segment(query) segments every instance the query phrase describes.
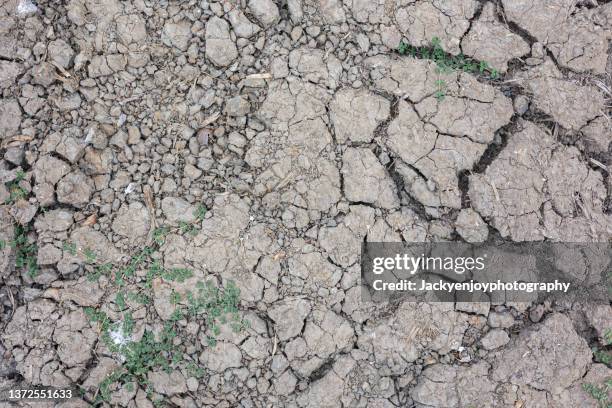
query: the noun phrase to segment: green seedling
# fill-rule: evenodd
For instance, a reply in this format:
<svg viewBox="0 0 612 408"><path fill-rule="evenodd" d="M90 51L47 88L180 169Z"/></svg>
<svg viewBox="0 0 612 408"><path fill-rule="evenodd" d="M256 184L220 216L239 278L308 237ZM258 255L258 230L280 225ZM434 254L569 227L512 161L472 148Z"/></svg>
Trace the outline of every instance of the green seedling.
<svg viewBox="0 0 612 408"><path fill-rule="evenodd" d="M586 383L582 385L583 390L592 398L597 402L599 408L612 408L612 400L607 396L612 388L612 377L605 380L603 384L599 386L591 383Z"/></svg>
<svg viewBox="0 0 612 408"><path fill-rule="evenodd" d="M435 62L439 73L449 73L455 71L461 71L469 73L478 74L489 77L491 79L497 79L499 75L498 71L490 66L487 61L477 61L462 54L456 55L452 55L445 52L442 46L441 41L438 37L433 37L429 46L415 47L402 41L398 44L397 52L401 55L409 55L416 58L430 60Z"/></svg>

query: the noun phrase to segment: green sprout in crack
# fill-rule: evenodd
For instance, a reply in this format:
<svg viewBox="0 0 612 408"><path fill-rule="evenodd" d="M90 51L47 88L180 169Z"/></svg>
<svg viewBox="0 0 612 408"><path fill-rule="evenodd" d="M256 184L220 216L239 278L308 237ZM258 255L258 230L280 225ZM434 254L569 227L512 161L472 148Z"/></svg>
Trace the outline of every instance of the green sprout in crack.
<svg viewBox="0 0 612 408"><path fill-rule="evenodd" d="M188 314L194 317L204 315L211 334L207 340L208 344L213 347L216 343L216 338L220 333L220 329L219 324L229 324L234 332L239 332L244 329L249 327L248 321L241 319L238 313L238 307L240 291L232 281L229 281L225 288L221 289L215 286L210 282L205 283L199 282L196 286L196 293L191 292L187 292L186 297L188 306L187 309Z"/></svg>
<svg viewBox="0 0 612 408"><path fill-rule="evenodd" d="M16 252L15 257L15 267L19 269L26 268L28 276L32 277L32 278L36 276L38 272L37 259L37 247L35 243L30 243L27 235L30 227L17 224L15 228L15 233L14 238L10 243L11 247L15 249Z"/></svg>
<svg viewBox="0 0 612 408"><path fill-rule="evenodd" d="M604 343L607 347L608 346L612 345L612 328L607 328L604 332L603 337Z"/></svg>
<svg viewBox="0 0 612 408"><path fill-rule="evenodd" d="M16 176L14 180L8 183L7 184L7 188L9 192L9 196L5 202L7 204L11 204L21 199L25 199L28 195L28 192L24 188L20 186L20 182L25 179L25 173L20 170L16 172Z"/></svg>
<svg viewBox="0 0 612 408"><path fill-rule="evenodd" d="M602 342L604 347L601 349L595 346L592 350L595 361L602 363L608 366L612 366L612 350L609 349L609 346L612 346L612 328L608 328L603 331L602 337Z"/></svg>
<svg viewBox="0 0 612 408"><path fill-rule="evenodd" d="M592 398L597 402L599 408L612 408L612 400L607 396L612 388L612 377L605 380L603 384L599 386L591 383L586 383L582 385L583 390Z"/></svg>
<svg viewBox="0 0 612 408"><path fill-rule="evenodd" d="M184 367L189 375L200 378L204 375L204 370L194 362L184 363L184 354L174 340L180 336L178 321L186 319L203 320L210 334L206 340L208 345L212 346L216 345L216 337L221 335L221 325L230 325L235 332L248 328L250 324L239 316L239 290L231 280L223 288L216 287L210 282L196 284L197 294L189 293L184 297L174 290L170 296L170 301L176 307L158 335L146 329L139 341L117 342L114 337L119 329L125 338L131 338L135 326L135 322L126 300L130 295L120 291L115 295L115 306L124 311L121 322L112 322L104 312L91 307L86 308L85 312L91 322L97 323L102 333L102 341L111 352L120 354L123 361L122 365L108 376L99 384L95 404L110 400L113 386L125 386L137 384L152 398L153 392L147 377L151 371L162 370L169 372L179 367ZM181 305L185 300L187 305Z"/></svg>
<svg viewBox="0 0 612 408"><path fill-rule="evenodd" d="M88 277L94 280L104 275L116 290L109 306L114 312L113 322L101 309L86 308L85 312L91 321L99 326L101 343L112 353L119 355L123 364L100 383L94 398L94 406L109 401L116 387L131 387L138 386L144 390L150 400L154 401L154 394L148 379L149 372L157 370L171 371L180 368L185 369L187 364L183 360L183 347L180 342L175 342L185 321L201 321L207 334L206 343L213 347L225 324L237 332L250 326L239 314L240 290L231 280L225 286L217 287L210 282L205 284L200 282L194 285L195 291L184 293L173 289L169 296L169 303L174 307L171 315L167 318L162 332L154 334L147 326L137 342L133 334L136 327L136 309L142 310L140 305L149 306L153 301L153 282L158 279L168 282L184 283L195 275L191 269L166 267L156 252L163 246L170 232L191 232L197 230L196 223L201 222L206 214L206 208L200 205L195 213L196 220L191 224L182 224L175 228L156 228L152 234L150 246L143 247L122 264L101 263L93 251L82 250L71 243L64 243L64 250L85 257L87 270L94 270ZM204 375L203 369L192 362L186 369L199 379ZM156 400L153 405L161 405L164 400ZM181 340L190 337L182 332ZM133 285L139 286L136 290L128 289Z"/></svg>
<svg viewBox="0 0 612 408"><path fill-rule="evenodd" d="M199 204L194 213L195 216L197 221L202 221L204 218L207 212L207 210L205 206L201 204Z"/></svg>
<svg viewBox="0 0 612 408"><path fill-rule="evenodd" d="M170 230L166 227L162 227L155 229L153 233L153 240L156 244L160 246L164 244L166 236L168 235L169 231Z"/></svg>
<svg viewBox="0 0 612 408"><path fill-rule="evenodd" d="M69 253L70 255L75 256L76 256L77 252L77 249L76 244L68 242L64 242L63 245L63 250Z"/></svg>
<svg viewBox="0 0 612 408"><path fill-rule="evenodd" d="M181 234L188 234L194 236L197 234L198 228L196 225L184 222L180 222L179 225L179 230Z"/></svg>
<svg viewBox="0 0 612 408"><path fill-rule="evenodd" d="M409 55L415 58L430 60L435 62L440 73L447 73L455 71L461 71L469 73L478 74L494 79L499 78L499 71L493 68L485 61L478 61L463 54L453 55L446 53L442 47L441 40L437 37L433 37L429 46L416 47L401 41L397 48L397 52L401 55Z"/></svg>
<svg viewBox="0 0 612 408"><path fill-rule="evenodd" d="M434 95L437 100L439 101L443 100L446 94L446 83L444 80L438 79L437 81L436 79L436 84L437 90Z"/></svg>
<svg viewBox="0 0 612 408"><path fill-rule="evenodd" d="M96 260L96 254L91 249L87 248L84 251L84 255L86 259L86 262L90 264L94 263Z"/></svg>

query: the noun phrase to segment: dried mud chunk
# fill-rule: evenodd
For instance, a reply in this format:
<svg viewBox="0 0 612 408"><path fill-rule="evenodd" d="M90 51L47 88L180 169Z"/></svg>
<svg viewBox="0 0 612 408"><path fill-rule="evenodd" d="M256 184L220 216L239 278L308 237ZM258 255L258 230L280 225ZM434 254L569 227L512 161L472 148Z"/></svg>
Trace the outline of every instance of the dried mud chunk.
<svg viewBox="0 0 612 408"><path fill-rule="evenodd" d="M313 354L320 358L325 358L335 352L349 351L352 347L354 339L354 332L352 327L349 322L339 315L330 310L323 308L317 308L313 312L304 329L303 337L306 342L309 354Z"/></svg>
<svg viewBox="0 0 612 408"><path fill-rule="evenodd" d="M11 207L10 212L16 222L22 225L28 224L34 217L38 209L38 206L30 204L30 203L22 198L15 203Z"/></svg>
<svg viewBox="0 0 612 408"><path fill-rule="evenodd" d="M12 318L8 323L4 330L0 335L4 345L8 349L25 346L30 347L37 347L44 346L51 337L54 329L53 325L58 316L51 316L56 310L56 306L52 301L45 299L38 299L28 304L17 308ZM47 323L41 323L42 319L47 319Z"/></svg>
<svg viewBox="0 0 612 408"><path fill-rule="evenodd" d="M14 84L17 77L23 72L23 68L21 64L14 62L0 60L0 89L4 89L8 88Z"/></svg>
<svg viewBox="0 0 612 408"><path fill-rule="evenodd" d="M483 174L475 174L469 177L469 194L473 208L486 218L491 220L491 224L505 237L510 236L514 241L540 240L547 236L556 240L567 240L571 242L581 242L602 239L610 234L609 230L612 222L609 215L603 214L603 203L606 195L601 174L588 168L580 159L580 155L575 147L559 146L549 134L530 122L520 121L521 131L511 136L507 145ZM574 204L581 210L576 212ZM540 223L541 216L544 222Z"/></svg>
<svg viewBox="0 0 612 408"><path fill-rule="evenodd" d="M0 35L0 57L9 59L13 58L17 50L17 40L11 37L3 35Z"/></svg>
<svg viewBox="0 0 612 408"><path fill-rule="evenodd" d="M344 23L346 20L346 16L342 6L342 2L339 0L318 0L319 12L323 18L326 23L331 25Z"/></svg>
<svg viewBox="0 0 612 408"><path fill-rule="evenodd" d="M436 66L432 61L410 58L407 57L394 59L386 56L377 56L368 58L364 61L364 65L369 71L369 75L374 83L375 88L399 96L406 97L413 102L418 102L427 96L432 95L436 92L437 88L436 82L439 78L435 72ZM450 77L445 78L447 83L455 83L456 74L450 74Z"/></svg>
<svg viewBox="0 0 612 408"><path fill-rule="evenodd" d="M86 278L82 278L77 281L62 281L63 288L52 288L45 291L43 295L44 297L53 299L58 302L65 302L70 301L80 306L87 307L97 306L104 295L104 290L100 288L97 282L88 282ZM104 259L111 259L107 258L101 258Z"/></svg>
<svg viewBox="0 0 612 408"><path fill-rule="evenodd" d="M169 373L164 371L151 371L148 375L148 380L155 391L165 395L173 395L187 392L186 380L180 371L175 370Z"/></svg>
<svg viewBox="0 0 612 408"><path fill-rule="evenodd" d="M608 4L590 10L586 9L576 12L576 2L571 0L555 0L547 2L535 2L528 0L503 0L503 4L507 18L529 32L533 36L551 50L559 65L579 72L590 71L599 74L605 73L607 60L608 41L612 36L612 29L609 22L602 25L601 20L606 21L606 13L612 7Z"/></svg>
<svg viewBox="0 0 612 408"><path fill-rule="evenodd" d="M469 32L463 39L461 43L461 48L465 54L481 61L486 61L494 68L501 72L506 72L509 61L527 54L530 52L530 46L518 35L513 33L502 23L497 18L495 14L495 5L490 3L484 6L480 18L472 24Z"/></svg>
<svg viewBox="0 0 612 408"><path fill-rule="evenodd" d="M321 287L330 288L336 286L342 275L342 271L338 268L329 262L318 252L299 254L292 257L288 260L288 271L290 275L298 277L306 282L316 290Z"/></svg>
<svg viewBox="0 0 612 408"><path fill-rule="evenodd" d="M447 91L448 95L440 101L433 97L429 97L418 103L415 107L423 121L434 125L439 132L461 137L465 136L477 143L489 143L493 140L495 131L509 122L513 112L511 101L489 85L479 83L467 74L460 74L457 81L458 91L454 92L451 90Z"/></svg>
<svg viewBox="0 0 612 408"><path fill-rule="evenodd" d="M294 374L290 370L286 370L286 371L276 378L272 380L274 388L274 392L280 396L284 396L291 395L294 391L296 387L298 381Z"/></svg>
<svg viewBox="0 0 612 408"><path fill-rule="evenodd" d="M396 154L407 164L418 170L420 175L407 166L397 165L398 172L403 176L407 191L425 205L434 207L441 206L456 208L461 208L461 194L458 184L458 172L467 169L471 169L486 149L486 145L474 142L466 138L439 135L437 127L427 123L423 123L413 108L407 102L400 102L398 110L398 117L389 123L387 145L392 152ZM486 133L480 137L486 137Z"/></svg>
<svg viewBox="0 0 612 408"><path fill-rule="evenodd" d="M48 155L40 158L36 163L34 167L34 177L37 184L48 183L54 185L67 174L70 172L70 166L62 160L53 157Z"/></svg>
<svg viewBox="0 0 612 408"><path fill-rule="evenodd" d="M433 407L476 406L500 406L495 395L497 384L489 379L488 373L490 366L487 362L481 361L472 366L464 367L458 367L436 364L426 368L420 376L417 384L411 394L415 401L424 405Z"/></svg>
<svg viewBox="0 0 612 408"><path fill-rule="evenodd" d="M354 202L362 202L369 203L382 208L391 209L399 207L399 200L397 194L397 188L389 176L372 151L368 149L354 148L348 148L343 156L343 163L342 172L344 179L344 193L347 199Z"/></svg>
<svg viewBox="0 0 612 408"><path fill-rule="evenodd" d="M335 227L322 227L319 236L319 242L321 246L327 253L333 262L344 267L350 266L356 263L359 258L359 248L362 241L359 236L353 233L346 225L342 224Z"/></svg>
<svg viewBox="0 0 612 408"><path fill-rule="evenodd" d="M251 12L256 19L266 28L272 25L277 22L280 18L278 7L276 5L272 0L248 0L248 6Z"/></svg>
<svg viewBox="0 0 612 408"><path fill-rule="evenodd" d="M580 86L573 82L565 80L552 61L547 60L543 65L533 68L526 72L517 75L521 82L533 95L533 102L536 108L551 116L563 127L570 130L577 131L602 114L604 103L604 97L598 89L592 86Z"/></svg>
<svg viewBox="0 0 612 408"><path fill-rule="evenodd" d="M110 75L118 71L122 71L125 67L127 63L127 59L124 55L118 54L110 54L108 55L97 55L93 57L88 67L88 74L90 78L96 78Z"/></svg>
<svg viewBox="0 0 612 408"><path fill-rule="evenodd" d="M496 357L492 372L492 378L498 381L506 381L519 386L529 386L539 390L545 390L554 395L560 393L584 375L592 357L591 352L585 340L578 335L574 329L570 320L564 315L556 313L547 318L543 323L522 332L513 344L499 353Z"/></svg>
<svg viewBox="0 0 612 408"><path fill-rule="evenodd" d="M188 50L187 49L192 36L191 25L189 21L184 20L177 23L169 22L165 23L162 33L162 42L168 46L173 46L182 51Z"/></svg>
<svg viewBox="0 0 612 408"><path fill-rule="evenodd" d="M146 24L143 18L136 14L130 14L117 17L116 21L117 25L117 32L119 39L124 45L128 45L132 43L140 43L147 38Z"/></svg>
<svg viewBox="0 0 612 408"><path fill-rule="evenodd" d="M315 83L325 85L333 89L337 87L342 71L342 67L340 61L332 54L326 54L322 49L314 49L306 47L301 47L291 51L289 55L289 67L295 70L306 80Z"/></svg>
<svg viewBox="0 0 612 408"><path fill-rule="evenodd" d="M209 347L204 350L200 356L199 359L201 363L211 370L217 372L222 372L230 368L242 367L242 354L239 348L232 343L220 341L213 347Z"/></svg>
<svg viewBox="0 0 612 408"><path fill-rule="evenodd" d="M258 26L250 21L240 9L234 8L227 14L231 25L233 30L237 37L250 38L261 30Z"/></svg>
<svg viewBox="0 0 612 408"><path fill-rule="evenodd" d="M8 208L5 206L0 206L0 241L7 243L14 239L14 224L12 218L8 212ZM13 266L12 255L13 257L14 249L9 245L3 245L0 250L0 278L7 276L12 272Z"/></svg>
<svg viewBox="0 0 612 408"><path fill-rule="evenodd" d="M426 349L434 350L441 354L446 354L461 346L463 336L468 327L467 316L453 310L453 305L445 303L419 303L403 302L391 318L364 327L364 332L358 338L359 348L373 353L377 367L389 374L401 374L410 364L418 359L421 352Z"/></svg>
<svg viewBox="0 0 612 408"><path fill-rule="evenodd" d="M554 36L554 32L569 18L576 4L575 0L553 0L546 2L535 2L528 0L502 0L506 18L518 24L536 38L542 40Z"/></svg>
<svg viewBox="0 0 612 408"><path fill-rule="evenodd" d="M53 209L42 214L35 220L35 228L39 233L47 231L58 232L69 230L73 223L73 212L63 209Z"/></svg>
<svg viewBox="0 0 612 408"><path fill-rule="evenodd" d="M76 162L83 156L85 145L81 139L81 130L77 127L72 127L64 131L61 139L55 149L56 152L64 158L72 163Z"/></svg>
<svg viewBox="0 0 612 408"><path fill-rule="evenodd" d="M483 347L487 350L491 350L499 348L503 346L508 343L509 337L507 333L503 330L495 329L490 331L483 337L481 341Z"/></svg>
<svg viewBox="0 0 612 408"><path fill-rule="evenodd" d="M477 212L470 208L461 210L456 221L456 229L460 236L468 242L475 243L487 241L488 233L488 227Z"/></svg>
<svg viewBox="0 0 612 408"><path fill-rule="evenodd" d="M180 222L190 223L195 221L196 215L195 216L196 207L190 204L182 198L174 197L165 197L161 203L162 210L167 220L172 224L177 224Z"/></svg>
<svg viewBox="0 0 612 408"><path fill-rule="evenodd" d="M226 104L224 108L224 113L225 113L231 116L244 116L248 114L250 110L251 105L247 98L241 95L238 95L234 97L229 99Z"/></svg>
<svg viewBox="0 0 612 408"><path fill-rule="evenodd" d="M612 126L605 116L599 116L581 129L583 137L579 142L579 145L584 146L584 148L587 152L599 154L608 152L609 148L612 143Z"/></svg>
<svg viewBox="0 0 612 408"><path fill-rule="evenodd" d="M344 3L347 4L350 9L355 20L361 23L368 23L373 24L384 23L388 23L392 15L392 11L387 6L388 2L385 0L345 0Z"/></svg>
<svg viewBox="0 0 612 408"><path fill-rule="evenodd" d="M92 229L88 227L81 227L74 230L70 236L69 242L75 245L77 252L75 256L76 260L86 261L85 250L93 252L97 262L118 262L121 258L121 254L108 240L101 232Z"/></svg>
<svg viewBox="0 0 612 408"><path fill-rule="evenodd" d="M141 202L133 202L131 203L122 205L112 223L111 227L114 232L129 239L132 242L136 241L146 236L150 229L150 217L148 209Z"/></svg>
<svg viewBox="0 0 612 408"><path fill-rule="evenodd" d="M68 43L61 39L57 39L57 40L50 42L48 46L48 51L50 59L60 66L66 69L70 68L74 59L75 53Z"/></svg>
<svg viewBox="0 0 612 408"><path fill-rule="evenodd" d="M329 99L327 92L322 88L310 83L294 79L286 82L279 79L270 84L269 91L266 99L256 114L266 125L275 130L282 130L286 131L290 125L296 124L306 119L311 119L320 118L326 114L326 105Z"/></svg>
<svg viewBox="0 0 612 408"><path fill-rule="evenodd" d="M214 16L207 21L205 37L206 43L206 56L215 66L224 67L229 65L238 57L238 53L235 43L231 40L228 22L215 16Z"/></svg>
<svg viewBox="0 0 612 408"><path fill-rule="evenodd" d="M59 181L56 191L58 202L68 204L78 208L82 208L89 204L89 200L94 189L93 182L89 178L79 171L75 171L67 175Z"/></svg>
<svg viewBox="0 0 612 408"><path fill-rule="evenodd" d="M470 0L462 2L444 2L432 0L434 1L420 1L397 8L395 12L395 20L398 27L405 35L409 43L415 46L429 46L433 37L439 37L442 47L448 52L454 54L460 53L460 40L469 28L471 20L474 16L477 8L478 2L474 0Z"/></svg>
<svg viewBox="0 0 612 408"><path fill-rule="evenodd" d="M278 249L278 243L274 238L274 234L267 224L253 221L249 214L250 202L234 195L216 197L214 206L210 212L212 216L205 219L202 223L201 233L197 235L187 251L187 258L190 262L202 265L207 271L219 273L224 280L231 279L255 268L261 257L275 253Z"/></svg>
<svg viewBox="0 0 612 408"><path fill-rule="evenodd" d="M284 341L292 338L300 334L304 325L305 318L311 313L311 303L304 299L294 298L293 299L289 298L273 305L268 311L268 315L275 323L275 331L280 341Z"/></svg>
<svg viewBox="0 0 612 408"><path fill-rule="evenodd" d="M22 115L20 107L16 100L4 99L0 101L0 140L6 138L13 136L17 133L21 124Z"/></svg>
<svg viewBox="0 0 612 408"><path fill-rule="evenodd" d="M58 248L52 244L47 244L43 246L38 248L37 255L37 265L52 265L60 261L62 257L62 251Z"/></svg>
<svg viewBox="0 0 612 408"><path fill-rule="evenodd" d="M325 376L313 383L304 395L305 406L311 408L334 408L340 406L342 406L341 399L344 389L344 381L331 369Z"/></svg>
<svg viewBox="0 0 612 408"><path fill-rule="evenodd" d="M46 62L42 62L32 68L31 72L32 78L32 83L40 85L44 87L48 87L54 83L57 79L56 71L52 64Z"/></svg>
<svg viewBox="0 0 612 408"><path fill-rule="evenodd" d="M331 112L331 119L334 126L337 143L343 143L349 140L356 142L370 142L374 136L374 131L381 122L388 118L390 111L390 103L382 97L371 93L365 90L359 91L351 89L344 89L337 92L330 106Z"/></svg>
<svg viewBox="0 0 612 408"><path fill-rule="evenodd" d="M58 344L57 351L58 356L63 364L68 367L72 367L85 364L91 358L92 352L92 348L98 337L96 333L88 327L89 325L84 314L80 309L64 316L58 320L53 336L53 340Z"/></svg>

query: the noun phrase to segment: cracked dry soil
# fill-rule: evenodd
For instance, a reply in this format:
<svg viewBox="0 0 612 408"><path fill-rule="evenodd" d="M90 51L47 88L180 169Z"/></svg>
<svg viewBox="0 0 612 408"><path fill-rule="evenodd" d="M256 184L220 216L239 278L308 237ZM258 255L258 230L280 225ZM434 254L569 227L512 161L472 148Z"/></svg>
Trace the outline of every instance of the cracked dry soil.
<svg viewBox="0 0 612 408"><path fill-rule="evenodd" d="M454 1L422 0L2 0L0 16L0 389L39 386L79 388L83 395L63 402L0 402L0 406L245 407L564 407L608 407L612 400L612 310L609 304L367 303L360 296L360 244L365 241L507 241L610 242L612 235L612 124L612 2L601 0L476 0ZM433 60L396 52L401 43L425 48L435 38L450 57L462 54L488 64L500 73L494 80L477 72L441 71ZM193 297L204 281L221 289L203 300Z"/></svg>

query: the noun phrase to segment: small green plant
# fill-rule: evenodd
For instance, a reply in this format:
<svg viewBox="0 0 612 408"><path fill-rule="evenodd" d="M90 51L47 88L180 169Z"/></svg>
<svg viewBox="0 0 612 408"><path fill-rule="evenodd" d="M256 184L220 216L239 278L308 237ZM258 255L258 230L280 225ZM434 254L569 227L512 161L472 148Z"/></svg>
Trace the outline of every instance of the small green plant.
<svg viewBox="0 0 612 408"><path fill-rule="evenodd" d="M612 351L603 350L596 347L592 347L594 348L592 349L595 360L599 362L607 365L610 366L612 365Z"/></svg>
<svg viewBox="0 0 612 408"><path fill-rule="evenodd" d="M186 368L188 373L198 378L203 376L204 370L192 362L186 366L180 346L176 346L174 342L184 324L176 324L185 320L202 320L209 335L206 340L209 345L214 345L223 325L228 324L235 332L250 326L239 314L239 290L233 282L228 282L224 287L218 288L210 282L205 284L200 282L195 285L195 294L191 292L183 294L173 289L168 300L174 309L160 332L155 335L146 329L139 342L132 339L136 323L132 310L135 304L151 305L153 283L156 279L181 283L194 276L193 272L186 268L168 268L155 256L158 249L165 243L167 235L173 231L192 233L198 229L194 224L203 220L207 209L200 205L194 214L196 218L193 224L180 224L178 228L172 230L166 227L158 228L153 232L151 246L146 246L138 251L121 265L100 262L93 251L86 249L78 249L74 243L64 243L64 251L84 257L87 268L93 268L93 273L89 274L90 279L97 279L103 275L109 277L110 283L114 283L117 290L109 306L121 318L114 322L100 309L86 308L85 312L91 321L98 325L101 333L101 340L110 352L120 354L123 364L100 383L95 398L95 404L108 401L115 386L130 387L137 385L146 391L155 406L160 406L163 400L153 401L152 390L147 380L149 372L155 370L170 371L179 367ZM133 285L141 286L134 291L127 290ZM181 335L184 340L188 335Z"/></svg>
<svg viewBox="0 0 612 408"><path fill-rule="evenodd" d="M612 345L612 330L611 328L607 328L604 332L603 336L604 344L607 346Z"/></svg>
<svg viewBox="0 0 612 408"><path fill-rule="evenodd" d="M14 180L8 183L7 184L7 188L9 192L9 196L6 201L6 204L11 204L21 199L25 199L28 195L28 192L24 188L20 186L21 181L25 179L25 173L20 170L16 172L16 176Z"/></svg>
<svg viewBox="0 0 612 408"><path fill-rule="evenodd" d="M192 377L199 379L203 377L204 375L204 369L202 368L197 364L193 362L191 362L187 365L186 370L187 368L187 373Z"/></svg>
<svg viewBox="0 0 612 408"><path fill-rule="evenodd" d="M207 212L207 210L205 206L201 204L199 204L196 209L194 214L196 218L197 221L202 221L204 218Z"/></svg>
<svg viewBox="0 0 612 408"><path fill-rule="evenodd" d="M20 269L25 268L30 277L35 277L38 272L37 259L37 247L35 243L30 243L28 237L29 227L18 224L15 227L15 233L13 241L10 242L11 247L15 249L16 252L15 257L15 267Z"/></svg>
<svg viewBox="0 0 612 408"><path fill-rule="evenodd" d="M166 227L159 227L161 228L156 228L153 233L153 240L156 244L160 246L165 242L165 238L169 232L169 229Z"/></svg>
<svg viewBox="0 0 612 408"><path fill-rule="evenodd" d="M586 383L582 385L583 390L592 398L595 400L600 408L612 408L612 400L607 396L612 388L612 377L605 380L603 384L599 386L591 383Z"/></svg>
<svg viewBox="0 0 612 408"><path fill-rule="evenodd" d="M84 254L87 263L94 263L96 260L96 255L91 249L87 248L84 250Z"/></svg>
<svg viewBox="0 0 612 408"><path fill-rule="evenodd" d="M445 52L441 44L441 40L437 37L433 37L429 46L416 47L402 41L397 48L397 52L401 55L409 55L415 58L431 60L435 62L440 73L448 73L454 71L460 71L477 74L488 77L491 79L497 79L499 75L498 71L490 66L486 61L478 61L462 54L456 55L452 55Z"/></svg>
<svg viewBox="0 0 612 408"><path fill-rule="evenodd" d="M197 234L198 228L196 225L184 222L180 222L179 225L179 229L182 235L183 234L188 234L194 236Z"/></svg>
<svg viewBox="0 0 612 408"><path fill-rule="evenodd" d="M437 90L434 95L436 99L440 101L443 100L446 94L446 83L444 80L438 79L436 82Z"/></svg>
<svg viewBox="0 0 612 408"><path fill-rule="evenodd" d="M33 278L38 274L37 257L37 244L29 242L28 235L30 231L29 225L16 224L15 226L13 239L7 243L6 241L0 241L0 250L5 249L8 245L15 250L15 267L18 269L26 269L28 276ZM25 179L25 173L19 169L16 173L15 179L8 183L6 185L9 192L9 196L5 202L7 204L12 204L19 200L28 198L29 192L19 184Z"/></svg>
<svg viewBox="0 0 612 408"><path fill-rule="evenodd" d="M216 338L220 333L220 329L219 324L229 324L234 332L238 332L248 327L248 321L241 319L238 313L238 307L240 291L232 281L228 282L225 288L221 289L215 286L210 281L205 283L199 282L196 285L196 293L189 291L186 295L187 305L188 303L187 311L190 315L196 317L204 314L207 325L210 329L211 334L207 340L208 344L212 346L216 345Z"/></svg>
<svg viewBox="0 0 612 408"><path fill-rule="evenodd" d="M75 256L76 256L77 252L77 249L76 244L67 242L64 242L63 245L63 250L69 253L70 255Z"/></svg>
<svg viewBox="0 0 612 408"><path fill-rule="evenodd" d="M138 384L150 395L152 391L147 377L150 371L160 369L171 371L172 366L182 361L182 353L176 350L173 344L173 339L178 335L172 324L166 324L157 337L150 331L145 331L140 341L129 343L120 347L119 351L125 360L121 367L110 374L101 382L95 403L99 403L110 400L111 385L117 383L133 390L134 383Z"/></svg>
<svg viewBox="0 0 612 408"><path fill-rule="evenodd" d="M96 399L96 404L110 399L111 385L116 383L125 386L134 383L138 384L151 396L152 391L148 382L148 372L161 369L169 372L183 362L183 354L178 347L174 345L174 339L179 335L176 322L189 316L195 319L203 319L211 334L207 339L207 344L214 346L222 324L230 324L233 330L237 332L249 326L248 322L240 317L238 312L239 290L232 281L223 288L218 288L210 283L200 283L196 284L197 296L189 292L186 297L188 305L185 310L179 303L185 299L177 292L173 291L169 301L177 307L164 326L162 331L156 336L151 331L145 331L141 340L122 343L113 339L113 334L120 330L123 336L130 337L136 324L130 311L124 312L121 324L113 323L103 311L90 307L84 310L90 321L98 323L102 334L102 340L110 351L121 354L124 363L100 383ZM115 296L115 305L121 310L130 309L125 300L131 296L120 290ZM204 373L203 369L191 361L186 367L188 374L200 379Z"/></svg>
<svg viewBox="0 0 612 408"><path fill-rule="evenodd" d="M599 362L607 365L612 367L612 350L610 350L609 346L612 346L612 329L608 328L602 333L602 342L604 347L601 349L597 347L593 347L592 349L595 360Z"/></svg>

